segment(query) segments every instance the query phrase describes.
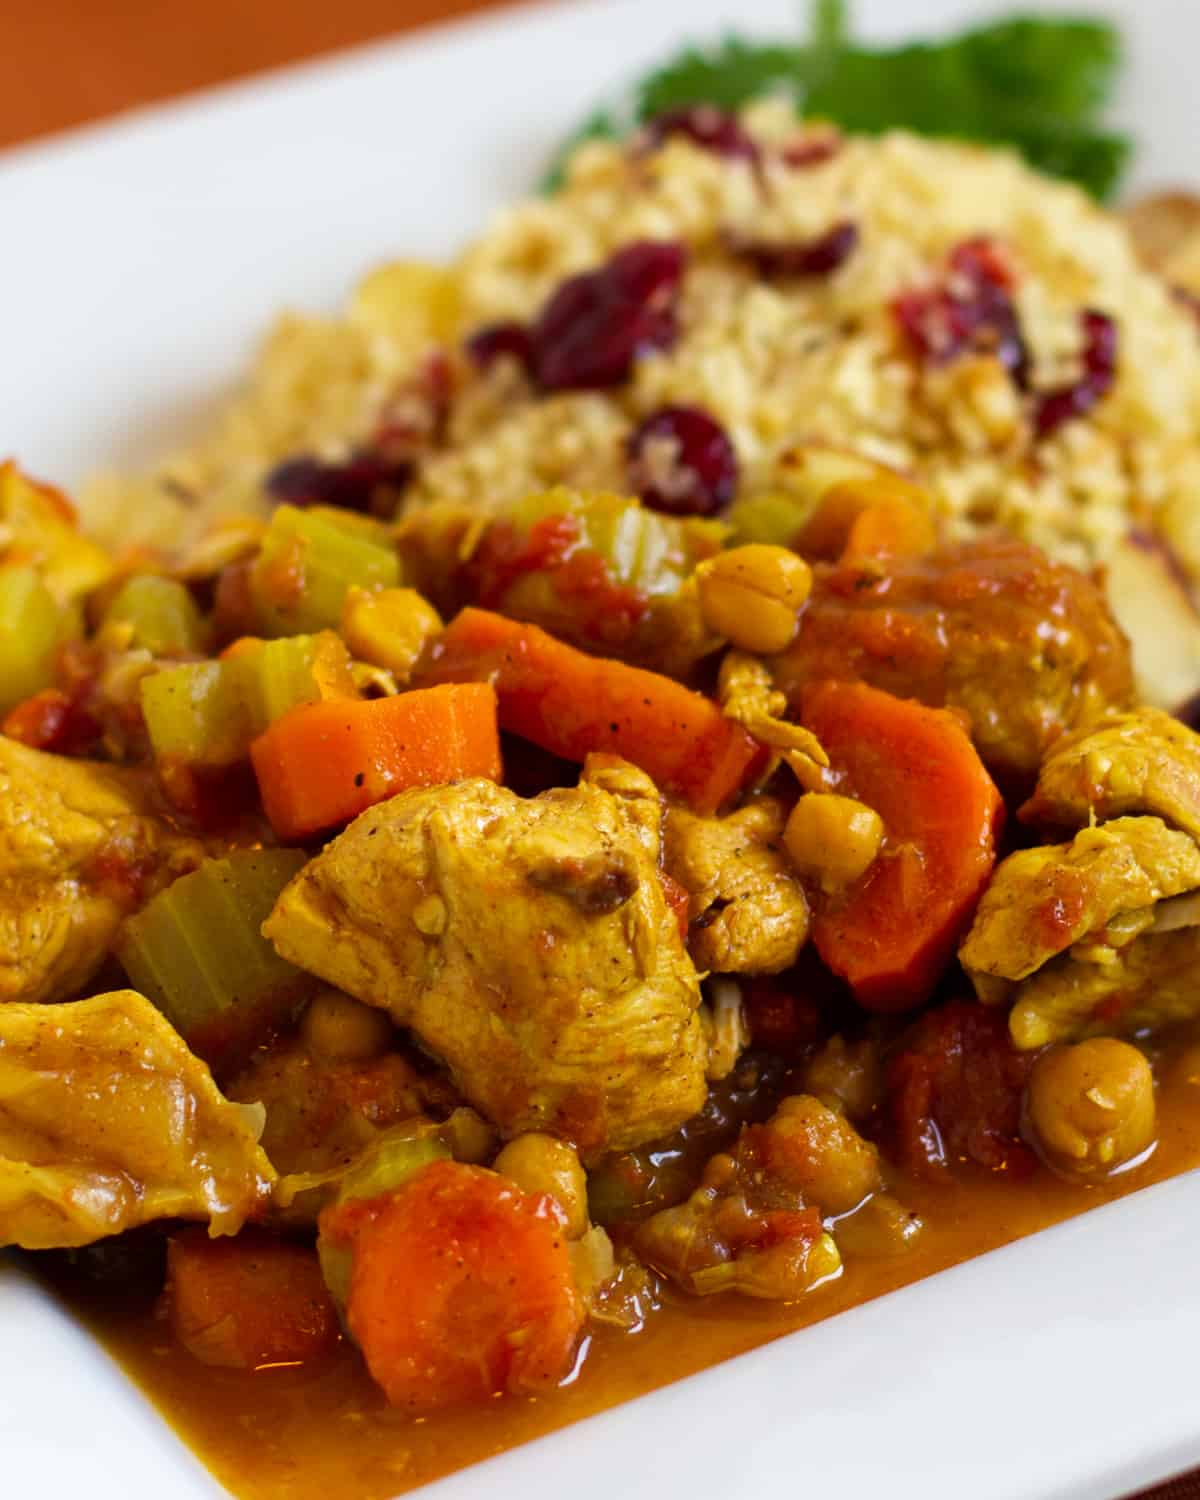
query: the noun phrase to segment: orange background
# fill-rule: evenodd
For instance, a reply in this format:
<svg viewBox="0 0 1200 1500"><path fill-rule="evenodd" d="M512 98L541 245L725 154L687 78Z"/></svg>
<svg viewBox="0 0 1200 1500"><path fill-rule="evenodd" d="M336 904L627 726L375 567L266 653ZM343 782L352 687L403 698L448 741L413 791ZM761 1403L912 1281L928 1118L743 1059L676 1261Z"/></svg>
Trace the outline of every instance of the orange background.
<svg viewBox="0 0 1200 1500"><path fill-rule="evenodd" d="M0 0L0 147L208 85L496 5L497 0L193 0Z"/></svg>

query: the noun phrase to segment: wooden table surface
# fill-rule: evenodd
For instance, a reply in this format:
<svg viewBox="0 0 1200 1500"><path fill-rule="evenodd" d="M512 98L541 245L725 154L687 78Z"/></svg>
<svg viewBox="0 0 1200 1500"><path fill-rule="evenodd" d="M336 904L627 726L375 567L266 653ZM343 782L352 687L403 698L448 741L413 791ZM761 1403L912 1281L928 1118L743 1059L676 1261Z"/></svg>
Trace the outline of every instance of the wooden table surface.
<svg viewBox="0 0 1200 1500"><path fill-rule="evenodd" d="M494 6L504 0L200 0L186 5L177 0L0 0L0 148L200 88ZM1137 1500L1200 1500L1200 1471L1137 1498Z"/></svg>
<svg viewBox="0 0 1200 1500"><path fill-rule="evenodd" d="M0 147L108 116L121 110L496 5L498 0L0 0Z"/></svg>

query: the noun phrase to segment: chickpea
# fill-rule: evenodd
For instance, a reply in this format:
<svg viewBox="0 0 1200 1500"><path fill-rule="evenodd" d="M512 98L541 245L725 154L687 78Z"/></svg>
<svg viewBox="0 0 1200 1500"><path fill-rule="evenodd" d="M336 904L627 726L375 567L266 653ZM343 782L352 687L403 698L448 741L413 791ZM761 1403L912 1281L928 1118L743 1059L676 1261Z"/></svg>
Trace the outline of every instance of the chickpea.
<svg viewBox="0 0 1200 1500"><path fill-rule="evenodd" d="M347 646L354 655L371 664L391 672L399 684L406 683L426 644L442 631L443 625L437 610L417 591L407 588L390 588L372 592L359 588L351 588L343 606L340 630Z"/></svg>
<svg viewBox="0 0 1200 1500"><path fill-rule="evenodd" d="M393 1027L386 1012L364 1004L335 989L325 988L316 995L305 1012L301 1024L301 1038L310 1051L332 1061L347 1062L367 1062L384 1054L393 1042Z"/></svg>
<svg viewBox="0 0 1200 1500"><path fill-rule="evenodd" d="M1101 1037L1054 1049L1042 1055L1034 1065L1027 1090L1028 1119L1044 1152L1055 1165L1080 1174L1105 1173L1136 1157L1152 1143L1156 1131L1153 1075L1147 1058L1135 1047L1117 1039Z"/></svg>
<svg viewBox="0 0 1200 1500"><path fill-rule="evenodd" d="M878 1101L880 1087L880 1071L878 1050L874 1042L866 1039L849 1043L838 1033L830 1038L809 1058L804 1070L803 1080L806 1091L851 1119L861 1119L868 1116Z"/></svg>
<svg viewBox="0 0 1200 1500"><path fill-rule="evenodd" d="M808 1094L785 1098L759 1135L767 1172L801 1191L807 1200L817 1203L825 1213L837 1214L846 1213L881 1186L878 1150L863 1138L845 1118Z"/></svg>
<svg viewBox="0 0 1200 1500"><path fill-rule="evenodd" d="M791 860L799 872L816 880L828 894L844 889L862 876L878 856L884 835L884 826L877 812L855 799L831 793L811 792L802 796L793 809L784 830L783 841Z"/></svg>
<svg viewBox="0 0 1200 1500"><path fill-rule="evenodd" d="M756 543L734 548L702 563L695 572L700 605L705 624L714 632L727 638L735 646L750 653L769 654L784 650L796 634L797 612L808 598L813 579L809 565L796 553L784 547Z"/></svg>
<svg viewBox="0 0 1200 1500"><path fill-rule="evenodd" d="M464 1106L454 1110L440 1127L440 1134L456 1161L479 1164L486 1162L492 1156L496 1143L495 1131L474 1109Z"/></svg>
<svg viewBox="0 0 1200 1500"><path fill-rule="evenodd" d="M494 1170L508 1177L526 1192L548 1194L556 1200L566 1216L568 1239L578 1239L589 1229L586 1175L574 1148L553 1136L538 1132L529 1132L515 1138L500 1151L493 1164Z"/></svg>

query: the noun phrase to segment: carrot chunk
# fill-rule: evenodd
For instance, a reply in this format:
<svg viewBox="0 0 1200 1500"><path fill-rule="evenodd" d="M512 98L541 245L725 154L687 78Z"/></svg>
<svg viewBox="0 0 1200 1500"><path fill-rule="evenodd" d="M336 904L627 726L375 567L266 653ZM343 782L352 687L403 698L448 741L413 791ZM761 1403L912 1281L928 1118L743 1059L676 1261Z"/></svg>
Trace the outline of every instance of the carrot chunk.
<svg viewBox="0 0 1200 1500"><path fill-rule="evenodd" d="M171 1328L177 1341L205 1364L243 1369L311 1361L327 1353L339 1340L336 1309L323 1280L315 1252L251 1228L232 1238L211 1240L203 1229L188 1229L169 1240L166 1300Z"/></svg>
<svg viewBox="0 0 1200 1500"><path fill-rule="evenodd" d="M414 1411L427 1411L504 1392L532 1392L553 1386L568 1373L585 1315L573 1276L561 1210L548 1196L526 1194L497 1173L444 1159L429 1164L391 1193L370 1199L351 1199L321 1213L321 1239L353 1251L347 1319L371 1372L393 1404Z"/></svg>
<svg viewBox="0 0 1200 1500"><path fill-rule="evenodd" d="M873 1010L902 1010L927 998L950 958L993 866L1004 805L961 723L953 713L904 700L862 683L820 682L804 694L802 722L818 736L846 790L879 812L887 829L883 851L860 882L818 914L812 931L824 963L849 983L861 1003Z"/></svg>
<svg viewBox="0 0 1200 1500"><path fill-rule="evenodd" d="M683 798L702 814L711 814L739 788L752 768L764 758L756 741L740 726L725 717L715 702L660 674L606 658L593 657L559 641L536 626L519 623L488 611L467 607L454 619L441 639L430 670L431 679L442 682L491 681L497 690L501 727L569 760L582 762L590 752L612 751L644 769L663 791Z"/></svg>
<svg viewBox="0 0 1200 1500"><path fill-rule="evenodd" d="M300 705L284 714L251 744L251 756L265 812L276 834L283 840L299 840L347 822L368 807L409 788L442 784L473 776L500 779L501 765L495 693L489 684L479 682L444 685L374 700L331 700Z"/></svg>

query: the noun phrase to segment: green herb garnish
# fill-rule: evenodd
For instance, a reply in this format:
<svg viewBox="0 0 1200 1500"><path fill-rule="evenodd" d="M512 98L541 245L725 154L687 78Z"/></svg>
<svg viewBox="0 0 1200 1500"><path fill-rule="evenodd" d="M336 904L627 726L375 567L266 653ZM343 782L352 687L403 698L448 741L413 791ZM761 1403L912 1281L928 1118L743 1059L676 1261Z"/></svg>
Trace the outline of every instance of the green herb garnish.
<svg viewBox="0 0 1200 1500"><path fill-rule="evenodd" d="M546 187L558 186L569 150L581 140L599 135L616 136L665 111L706 102L731 111L766 93L784 94L805 117L829 120L852 132L877 133L897 127L923 134L1016 147L1033 167L1077 183L1102 200L1113 192L1130 157L1131 141L1101 125L1121 64L1121 36L1108 22L1083 17L1024 15L973 27L943 40L885 48L863 46L850 40L843 0L814 0L809 36L803 43L756 43L731 35L711 47L690 46L635 84L623 104L596 112L562 149Z"/></svg>

